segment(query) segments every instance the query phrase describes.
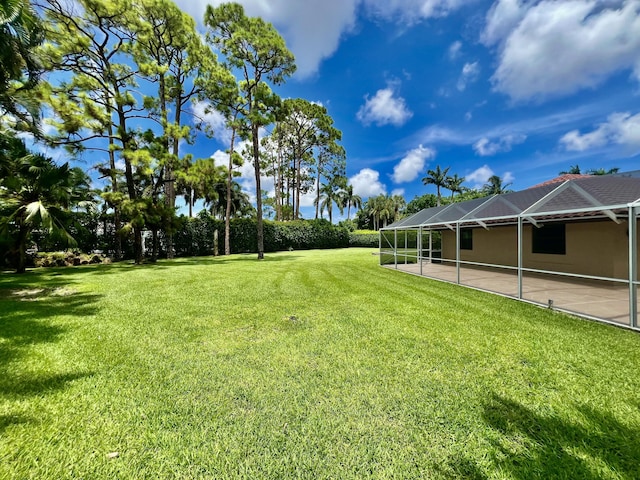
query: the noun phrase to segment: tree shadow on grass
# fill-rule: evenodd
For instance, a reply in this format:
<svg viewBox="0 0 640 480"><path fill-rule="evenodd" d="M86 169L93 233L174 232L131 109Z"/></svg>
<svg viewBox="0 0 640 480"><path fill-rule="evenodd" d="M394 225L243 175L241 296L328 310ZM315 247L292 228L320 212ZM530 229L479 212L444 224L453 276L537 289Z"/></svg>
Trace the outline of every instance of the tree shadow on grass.
<svg viewBox="0 0 640 480"><path fill-rule="evenodd" d="M49 327L45 320L52 317L61 315L75 317L86 317L96 314L98 310L95 304L101 296L94 294L79 293L69 286L52 287L49 282L46 287L17 285L17 288L5 289L0 289L0 338L5 336L14 337L21 335L41 335L37 330L42 330L42 334L46 336L46 331ZM32 322L37 324L28 329L20 322Z"/></svg>
<svg viewBox="0 0 640 480"><path fill-rule="evenodd" d="M73 277L77 275L104 275L121 272L123 268L133 267L134 263L122 262L102 264L93 264L63 267L47 267L29 268L25 273L19 274L12 271L8 271L0 272L0 287L4 285L11 285L15 283L24 283L31 284L39 282L47 282L57 280L63 282L65 278L67 282Z"/></svg>
<svg viewBox="0 0 640 480"><path fill-rule="evenodd" d="M499 436L493 441L495 450L492 463L503 472L508 472L509 477L519 479L577 478L587 480L594 480L608 476L633 479L640 478L640 428L623 424L608 411L600 411L588 405L575 405L575 411L581 419L573 421L561 417L540 413L513 400L493 394L485 406L482 418ZM463 458L453 463L464 466L469 476L463 475L467 478L483 478L482 471Z"/></svg>
<svg viewBox="0 0 640 480"><path fill-rule="evenodd" d="M234 254L229 257L223 256L183 257L172 260L160 260L156 263L146 263L134 267L139 268L165 269L183 266L198 266L211 265L211 266L228 264L253 262L260 263L271 263L289 261L295 261L302 256L286 254L281 255L265 254L264 260L257 260L256 254Z"/></svg>
<svg viewBox="0 0 640 480"><path fill-rule="evenodd" d="M69 382L93 375L94 372L73 372L75 373L37 375L21 376L17 378L6 375L0 382L0 395L11 397L24 397L36 395L42 395L63 389Z"/></svg>
<svg viewBox="0 0 640 480"><path fill-rule="evenodd" d="M127 269L165 269L183 266L222 265L224 264L243 263L254 261L261 263L269 263L298 260L301 255L293 255L286 252L268 252L262 260L257 260L255 253L247 254L233 254L229 257L223 255L217 256L179 257L172 260L160 259L156 262L147 261L136 266L131 259L108 264L94 264L69 267L52 267L29 269L25 274L16 274L11 271L0 271L0 289L4 285L11 285L17 282L31 284L39 282L43 279L51 279L56 277L65 278L70 278L76 275L103 275L122 272Z"/></svg>
<svg viewBox="0 0 640 480"><path fill-rule="evenodd" d="M21 415L13 415L0 415L0 434L2 434L5 429L11 425L15 425L31 423L33 420L32 418Z"/></svg>
<svg viewBox="0 0 640 480"><path fill-rule="evenodd" d="M58 342L64 334L68 333L74 323L68 321L70 317L83 319L95 314L98 295L89 295L76 292L68 281L58 280L38 281L38 275L8 283L0 286L0 400L20 400L27 397L44 395L62 389L74 380L92 375L92 372L80 371L46 371L46 367L38 363L47 360L32 356L35 347L42 344ZM9 410L0 415L0 432L11 424L28 423L31 419Z"/></svg>
<svg viewBox="0 0 640 480"><path fill-rule="evenodd" d="M40 397L63 389L71 382L75 380L91 376L94 372L78 372L62 374L43 374L13 376L4 368L0 368L0 400L17 400L22 401L29 397L36 396ZM21 414L9 413L0 415L0 434L10 426L15 425L28 424L39 420ZM8 411L11 412L11 404Z"/></svg>

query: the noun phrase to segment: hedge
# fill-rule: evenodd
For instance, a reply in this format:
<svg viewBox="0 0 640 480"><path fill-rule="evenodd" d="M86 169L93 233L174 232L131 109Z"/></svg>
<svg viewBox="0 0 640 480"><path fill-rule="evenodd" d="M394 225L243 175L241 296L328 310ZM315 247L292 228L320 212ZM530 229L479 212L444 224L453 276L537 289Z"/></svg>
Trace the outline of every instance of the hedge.
<svg viewBox="0 0 640 480"><path fill-rule="evenodd" d="M350 245L349 231L344 227L333 225L325 219L282 222L264 220L264 247L266 252L290 250L344 248ZM224 222L205 215L194 218L179 216L174 237L175 256L179 257L212 255L214 251L214 231L218 230L218 253L224 253ZM88 215L77 215L76 222L68 229L77 241L75 252L93 253L98 252L107 256L113 255L115 250L113 226L107 219L102 223ZM232 219L230 237L232 253L257 253L257 228L255 219ZM29 246L36 244L38 252L54 252L66 250L68 246L52 240L42 232L34 230ZM0 267L11 264L10 243L0 238ZM124 258L132 258L133 248L131 235L122 239L122 243ZM159 233L160 246L158 254L160 258L166 257L167 244L164 232ZM148 255L152 249L150 235L145 235L145 249ZM37 258L32 254L29 258L31 267Z"/></svg>
<svg viewBox="0 0 640 480"><path fill-rule="evenodd" d="M264 221L264 246L265 252L288 250L318 249L329 248L343 248L349 246L349 232L344 228L333 225L326 220L303 220L287 222ZM224 252L224 222L210 217L203 217L191 218L181 217L180 227L174 234L174 245L176 252L176 256L192 256L211 255L214 251L214 231L218 229L218 249L220 253ZM231 253L257 253L257 228L255 219L232 219L230 233ZM162 239L162 251L167 243Z"/></svg>
<svg viewBox="0 0 640 480"><path fill-rule="evenodd" d="M351 232L349 235L349 247L366 247L379 248L379 233L373 231L369 233L359 232Z"/></svg>

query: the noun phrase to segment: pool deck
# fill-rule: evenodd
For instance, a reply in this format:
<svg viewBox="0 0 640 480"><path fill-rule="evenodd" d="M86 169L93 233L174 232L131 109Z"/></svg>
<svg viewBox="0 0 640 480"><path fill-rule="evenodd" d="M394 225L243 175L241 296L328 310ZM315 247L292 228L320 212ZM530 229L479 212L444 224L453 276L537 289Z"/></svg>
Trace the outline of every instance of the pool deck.
<svg viewBox="0 0 640 480"><path fill-rule="evenodd" d="M523 273L523 300L546 306L552 300L554 308L587 317L601 320L623 326L629 326L629 288L627 284L612 282L588 280L548 274ZM460 284L514 298L518 298L518 288L517 271L494 268L483 268L461 265L460 272ZM433 263L423 261L422 266L418 263L410 264L384 265L388 268L447 282L457 283L457 272L455 264Z"/></svg>

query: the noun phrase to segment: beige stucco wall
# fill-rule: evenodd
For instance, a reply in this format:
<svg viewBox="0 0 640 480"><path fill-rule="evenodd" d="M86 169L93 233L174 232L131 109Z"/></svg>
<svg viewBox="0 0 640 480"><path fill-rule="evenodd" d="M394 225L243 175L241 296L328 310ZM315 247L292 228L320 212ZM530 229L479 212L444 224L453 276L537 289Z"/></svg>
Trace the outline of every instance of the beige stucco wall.
<svg viewBox="0 0 640 480"><path fill-rule="evenodd" d="M473 228L473 250L460 250L461 254L461 260L495 264L517 266L517 228L509 226L505 227L496 227L489 230L482 228ZM442 253L442 258L452 259L456 259L456 235L455 231L448 230L443 232Z"/></svg>
<svg viewBox="0 0 640 480"><path fill-rule="evenodd" d="M530 268L616 278L628 278L628 247L627 222L617 224L609 219L605 221L577 222L566 222L566 255L536 254L532 253L532 225L524 225L523 248L523 260L525 268ZM517 226L504 226L502 227L492 227L488 230L481 228L473 228L473 250L461 250L461 260L466 261L517 266ZM456 259L456 236L454 231L443 231L443 258Z"/></svg>

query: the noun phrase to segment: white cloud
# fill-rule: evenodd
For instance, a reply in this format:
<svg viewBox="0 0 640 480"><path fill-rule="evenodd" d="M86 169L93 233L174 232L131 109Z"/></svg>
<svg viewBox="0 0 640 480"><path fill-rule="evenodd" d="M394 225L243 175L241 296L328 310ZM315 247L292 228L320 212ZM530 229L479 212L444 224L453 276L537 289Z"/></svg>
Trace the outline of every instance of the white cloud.
<svg viewBox="0 0 640 480"><path fill-rule="evenodd" d="M255 204L256 200L256 190L255 171L253 163L251 159L245 156L243 165L236 170L241 174L233 179L242 186L242 191L250 196L250 201ZM227 167L229 162L229 153L217 149L211 156L214 161L215 165L222 165ZM273 196L275 190L273 177L268 177L261 174L260 180L261 182L261 190L267 191L270 196ZM241 154L251 145L250 141L243 141L235 146L235 151Z"/></svg>
<svg viewBox="0 0 640 480"><path fill-rule="evenodd" d="M315 207L314 202L316 198L317 193L315 187L305 193L301 194L300 201L301 208L302 207Z"/></svg>
<svg viewBox="0 0 640 480"><path fill-rule="evenodd" d="M506 171L502 178L503 185L510 183L512 183L515 179L515 177L512 172Z"/></svg>
<svg viewBox="0 0 640 480"><path fill-rule="evenodd" d="M365 126L374 123L379 126L390 124L396 126L401 126L412 117L413 113L407 108L405 101L402 97L395 97L393 88L390 86L387 88L379 90L372 99L365 95L366 102L357 113L357 117Z"/></svg>
<svg viewBox="0 0 640 480"><path fill-rule="evenodd" d="M510 134L502 137L493 143L486 136L474 143L473 148L477 155L484 156L492 156L498 153L511 151L513 145L521 144L527 139L526 135L520 134Z"/></svg>
<svg viewBox="0 0 640 480"><path fill-rule="evenodd" d="M224 144L230 144L231 136L231 130L227 128L224 115L205 102L195 102L191 108L193 115L197 118L202 121L213 131L214 137Z"/></svg>
<svg viewBox="0 0 640 480"><path fill-rule="evenodd" d="M580 134L579 130L574 130L567 133L560 139L560 143L569 151L583 151L598 147L604 146L608 142L606 128L600 127L592 132L583 134Z"/></svg>
<svg viewBox="0 0 640 480"><path fill-rule="evenodd" d="M466 145L469 143L469 132L455 130L438 125L432 125L420 131L416 136L417 140L425 143L434 144L443 144Z"/></svg>
<svg viewBox="0 0 640 480"><path fill-rule="evenodd" d="M312 75L316 72L321 61L331 56L338 47L341 37L353 28L356 17L356 9L362 0L307 0L303 2L293 0L239 0L248 16L258 16L273 24L285 39L288 46L295 56L299 76L306 77ZM176 0L177 5L190 14L201 24L206 5L218 6L227 0Z"/></svg>
<svg viewBox="0 0 640 480"><path fill-rule="evenodd" d="M404 196L405 192L405 189L401 188L398 188L393 190L392 189L391 196Z"/></svg>
<svg viewBox="0 0 640 480"><path fill-rule="evenodd" d="M478 78L480 71L478 62L474 62L472 63L466 63L464 65L456 86L459 91L464 91L468 84L475 82Z"/></svg>
<svg viewBox="0 0 640 480"><path fill-rule="evenodd" d="M392 178L395 184L396 183L412 182L424 169L426 160L429 159L434 158L436 153L433 149L419 145L418 147L408 152L404 158L394 167Z"/></svg>
<svg viewBox="0 0 640 480"><path fill-rule="evenodd" d="M459 57L462 46L462 42L460 41L456 41L450 45L448 49L448 55L449 59L453 61Z"/></svg>
<svg viewBox="0 0 640 480"><path fill-rule="evenodd" d="M391 19L397 19L404 24L411 24L425 18L445 16L465 3L469 3L476 0L289 0L238 0L245 7L245 13L250 16L259 16L274 25L286 40L289 47L296 57L297 75L307 77L316 73L322 60L330 58L337 49L342 38L352 30L356 22L356 11L363 6L369 15ZM201 24L206 5L217 6L227 0L176 0L176 4L182 9L190 14Z"/></svg>
<svg viewBox="0 0 640 480"><path fill-rule="evenodd" d="M472 119L473 116L471 112L469 111L465 113L464 118L465 121L468 122Z"/></svg>
<svg viewBox="0 0 640 480"><path fill-rule="evenodd" d="M480 189L487 183L489 178L496 173L486 164L475 170L469 174L465 175L466 182L473 183L472 188L476 189ZM503 187L511 183L516 179L512 172L508 171L503 174L501 178Z"/></svg>
<svg viewBox="0 0 640 480"><path fill-rule="evenodd" d="M624 70L632 70L640 81L640 58L637 53L640 49L640 0L599 2L588 0L525 2L514 0L498 0L488 13L485 29L480 39L488 46L497 46L499 54L499 64L492 78L495 90L508 94L513 100L522 101L567 95L585 88L594 88L614 73Z"/></svg>
<svg viewBox="0 0 640 480"><path fill-rule="evenodd" d="M567 133L560 139L560 143L569 151L583 151L612 144L620 145L629 149L629 154L636 154L640 148L640 113L632 116L629 112L624 113L615 113L610 115L605 123L600 124L596 129L588 133L581 134L578 130L574 130Z"/></svg>
<svg viewBox="0 0 640 480"><path fill-rule="evenodd" d="M355 175L349 178L349 182L353 187L354 193L360 196L364 199L386 193L386 186L380 182L379 177L380 176L379 172L368 168L364 168Z"/></svg>
<svg viewBox="0 0 640 480"><path fill-rule="evenodd" d="M489 166L485 164L472 172L472 173L465 175L465 178L467 182L473 183L473 188L481 188L494 173L494 172Z"/></svg>
<svg viewBox="0 0 640 480"><path fill-rule="evenodd" d="M489 46L497 44L504 40L517 26L524 17L527 11L526 5L519 0L498 0L492 6L487 15L485 28L481 35L481 40L485 45Z"/></svg>
<svg viewBox="0 0 640 480"><path fill-rule="evenodd" d="M440 17L444 17L464 4L472 2L476 0L364 0L364 2L375 15L389 18L392 17L397 17L404 23L412 24L426 18Z"/></svg>

